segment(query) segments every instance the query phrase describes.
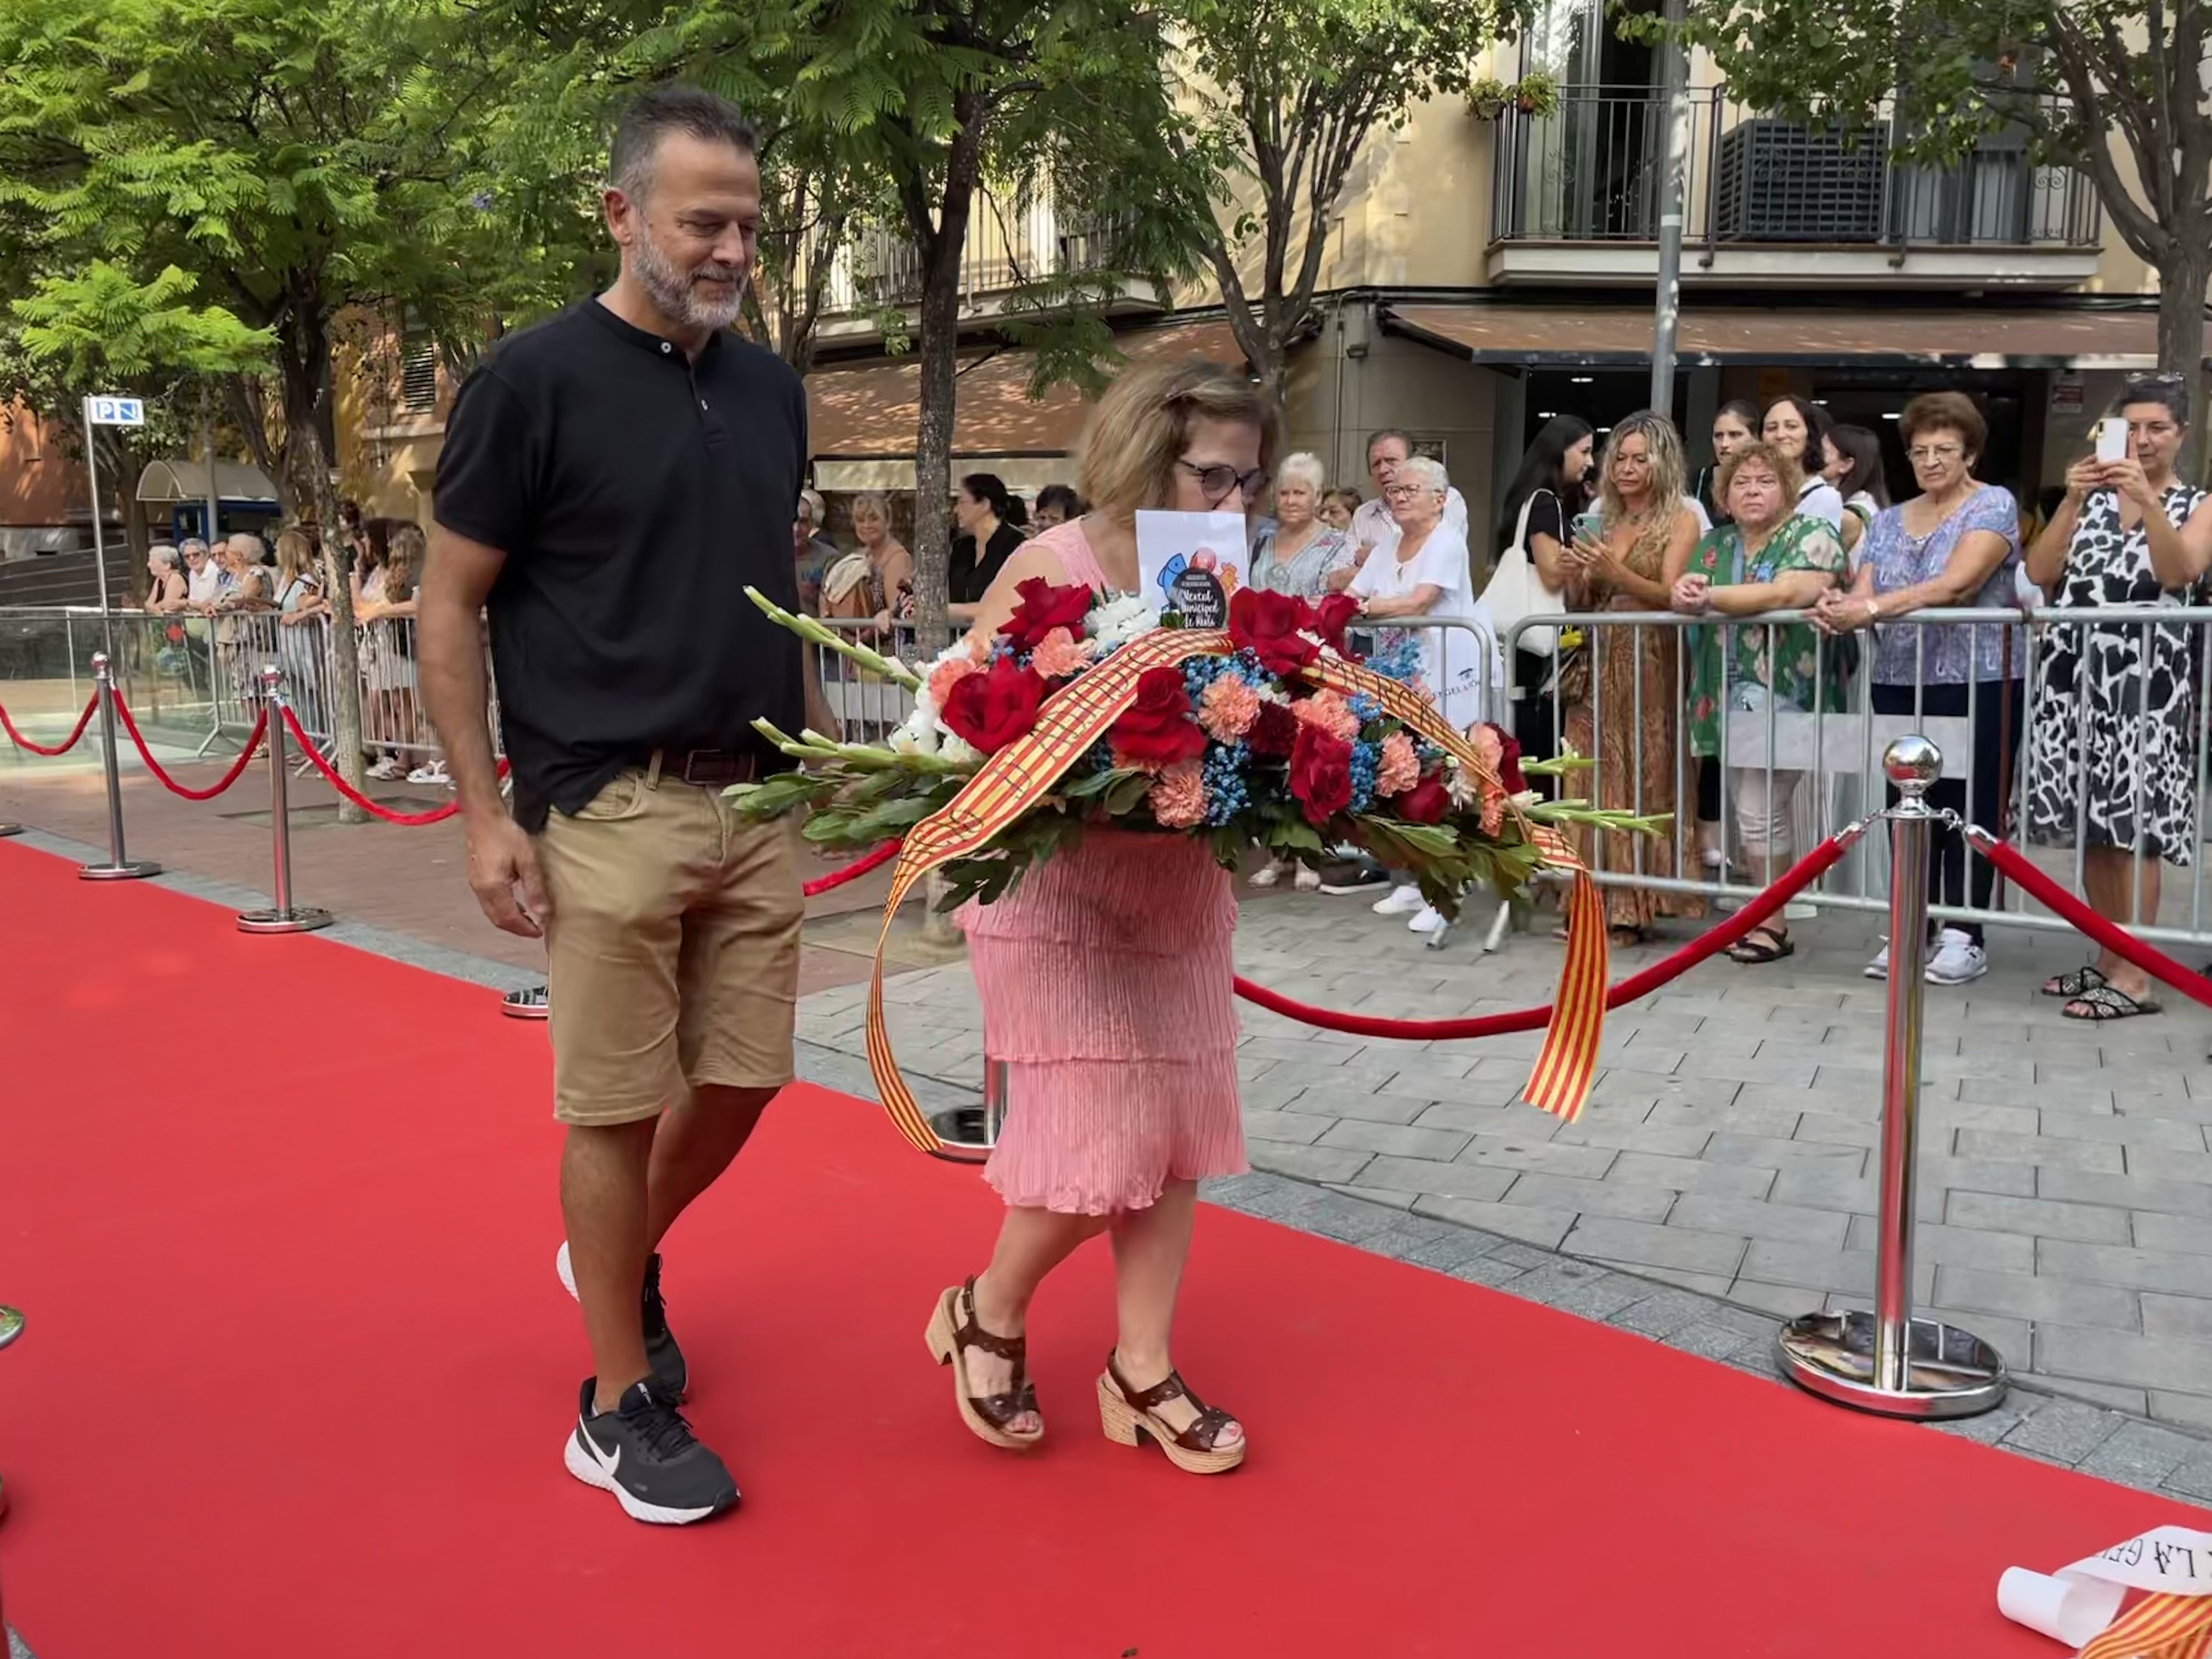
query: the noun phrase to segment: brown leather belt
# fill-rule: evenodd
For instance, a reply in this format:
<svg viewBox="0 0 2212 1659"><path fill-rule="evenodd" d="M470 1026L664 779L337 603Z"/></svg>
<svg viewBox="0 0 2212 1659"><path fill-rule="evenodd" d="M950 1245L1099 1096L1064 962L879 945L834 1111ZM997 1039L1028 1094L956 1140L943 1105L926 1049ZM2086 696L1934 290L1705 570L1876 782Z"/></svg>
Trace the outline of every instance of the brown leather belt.
<svg viewBox="0 0 2212 1659"><path fill-rule="evenodd" d="M686 750L655 750L647 761L647 774L655 778L671 778L699 787L720 787L752 781L760 775L761 759L757 754L708 749L696 749Z"/></svg>

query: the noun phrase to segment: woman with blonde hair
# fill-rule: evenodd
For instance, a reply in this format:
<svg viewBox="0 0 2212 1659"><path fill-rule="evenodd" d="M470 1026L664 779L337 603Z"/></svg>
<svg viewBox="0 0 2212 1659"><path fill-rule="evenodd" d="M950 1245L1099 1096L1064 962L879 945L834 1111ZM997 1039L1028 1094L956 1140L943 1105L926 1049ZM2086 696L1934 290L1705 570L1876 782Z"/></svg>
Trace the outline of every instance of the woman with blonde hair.
<svg viewBox="0 0 2212 1659"><path fill-rule="evenodd" d="M961 912L984 1012L986 1054L1006 1069L1008 1115L985 1175L1009 1206L988 1267L943 1293L927 1328L931 1352L951 1367L962 1420L991 1445L1019 1449L1036 1444L1045 1427L1025 1367L1024 1334L1030 1300L1047 1275L1088 1238L1110 1234L1117 1275L1118 1340L1097 1383L1102 1424L1109 1440L1136 1446L1151 1438L1180 1469L1221 1473L1243 1460L1245 1436L1230 1413L1206 1406L1182 1382L1170 1358L1170 1335L1194 1224L1197 1182L1247 1169L1237 1077L1232 946L1237 907L1226 875L1201 837L1132 833L1094 824L1076 848L1034 867L1006 897ZM1031 579L1129 595L1140 586L1134 515L1140 508L1253 513L1274 465L1279 419L1273 401L1239 368L1197 364L1132 368L1100 399L1085 443L1082 487L1091 510L1024 544L981 600L973 637L988 641L1016 608L1018 584Z"/></svg>
<svg viewBox="0 0 2212 1659"><path fill-rule="evenodd" d="M1680 439L1668 418L1646 410L1616 424L1600 461L1599 511L1578 517L1566 560L1570 611L1666 611L1699 537L1698 518L1684 498L1685 463ZM1570 746L1596 761L1594 793L1603 807L1648 814L1676 812L1683 797L1684 750L1680 742L1677 629L1601 625L1592 629L1580 661L1562 671L1562 698L1569 703L1565 732ZM1701 897L1610 884L1605 891L1608 925L1617 945L1640 944L1653 920L1663 915L1697 916L1705 913ZM1601 870L1617 875L1632 872L1668 878L1676 875L1673 839L1609 831L1604 837Z"/></svg>

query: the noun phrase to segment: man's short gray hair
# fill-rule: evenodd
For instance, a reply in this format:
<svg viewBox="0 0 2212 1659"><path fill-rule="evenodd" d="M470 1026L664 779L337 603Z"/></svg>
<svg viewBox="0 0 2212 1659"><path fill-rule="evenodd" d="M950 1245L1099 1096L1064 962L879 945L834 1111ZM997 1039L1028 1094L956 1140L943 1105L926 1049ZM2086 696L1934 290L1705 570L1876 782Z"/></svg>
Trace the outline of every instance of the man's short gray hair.
<svg viewBox="0 0 2212 1659"><path fill-rule="evenodd" d="M1326 486L1326 471L1319 458L1311 453L1299 452L1285 458L1277 470L1277 483L1293 483L1305 484L1318 498Z"/></svg>
<svg viewBox="0 0 2212 1659"><path fill-rule="evenodd" d="M189 537L179 544L179 552L183 557L189 558L195 550L204 555L210 550L207 541L198 537Z"/></svg>
<svg viewBox="0 0 2212 1659"><path fill-rule="evenodd" d="M1413 456L1398 465L1395 477L1399 483L1412 483L1423 489L1439 495L1446 493L1449 488L1448 471L1443 463L1429 457Z"/></svg>
<svg viewBox="0 0 2212 1659"><path fill-rule="evenodd" d="M733 102L702 88L677 82L651 88L630 101L619 118L611 148L609 181L634 204L642 203L650 190L655 155L664 137L678 131L703 142L728 143L746 155L757 155L757 132Z"/></svg>

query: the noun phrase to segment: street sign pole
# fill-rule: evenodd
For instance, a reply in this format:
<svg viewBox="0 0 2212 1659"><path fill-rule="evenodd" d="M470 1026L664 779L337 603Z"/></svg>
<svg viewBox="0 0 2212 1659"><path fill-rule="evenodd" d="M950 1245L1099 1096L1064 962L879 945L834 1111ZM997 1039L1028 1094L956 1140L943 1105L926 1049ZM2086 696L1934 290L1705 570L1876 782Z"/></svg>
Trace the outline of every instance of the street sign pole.
<svg viewBox="0 0 2212 1659"><path fill-rule="evenodd" d="M103 516L101 512L94 441L94 398L88 397L84 401L85 443L99 595L101 616L103 651L112 662L114 657L108 581L105 559Z"/></svg>
<svg viewBox="0 0 2212 1659"><path fill-rule="evenodd" d="M1680 294L1680 273L1686 191L1689 109L1685 90L1686 48L1680 34L1685 16L1685 0L1666 0L1664 12L1667 36L1662 46L1662 82L1665 100L1659 179L1660 247L1656 286L1650 407L1662 417L1673 420Z"/></svg>
<svg viewBox="0 0 2212 1659"><path fill-rule="evenodd" d="M114 659L108 576L105 561L104 526L98 482L94 428L100 425L142 426L145 423L143 400L135 398L97 395L85 397L83 406L85 442L104 651L112 662Z"/></svg>

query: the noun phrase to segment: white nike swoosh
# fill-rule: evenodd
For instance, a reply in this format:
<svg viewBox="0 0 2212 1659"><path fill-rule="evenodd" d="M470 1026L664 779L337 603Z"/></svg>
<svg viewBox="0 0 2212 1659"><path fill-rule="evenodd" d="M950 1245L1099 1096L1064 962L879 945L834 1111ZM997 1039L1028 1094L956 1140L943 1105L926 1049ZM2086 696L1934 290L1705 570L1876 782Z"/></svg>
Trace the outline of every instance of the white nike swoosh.
<svg viewBox="0 0 2212 1659"><path fill-rule="evenodd" d="M605 1473L611 1476L617 1473L622 1455L622 1449L618 1443L611 1455L603 1452L593 1437L590 1435L587 1429L580 1429L580 1434L590 1455Z"/></svg>

